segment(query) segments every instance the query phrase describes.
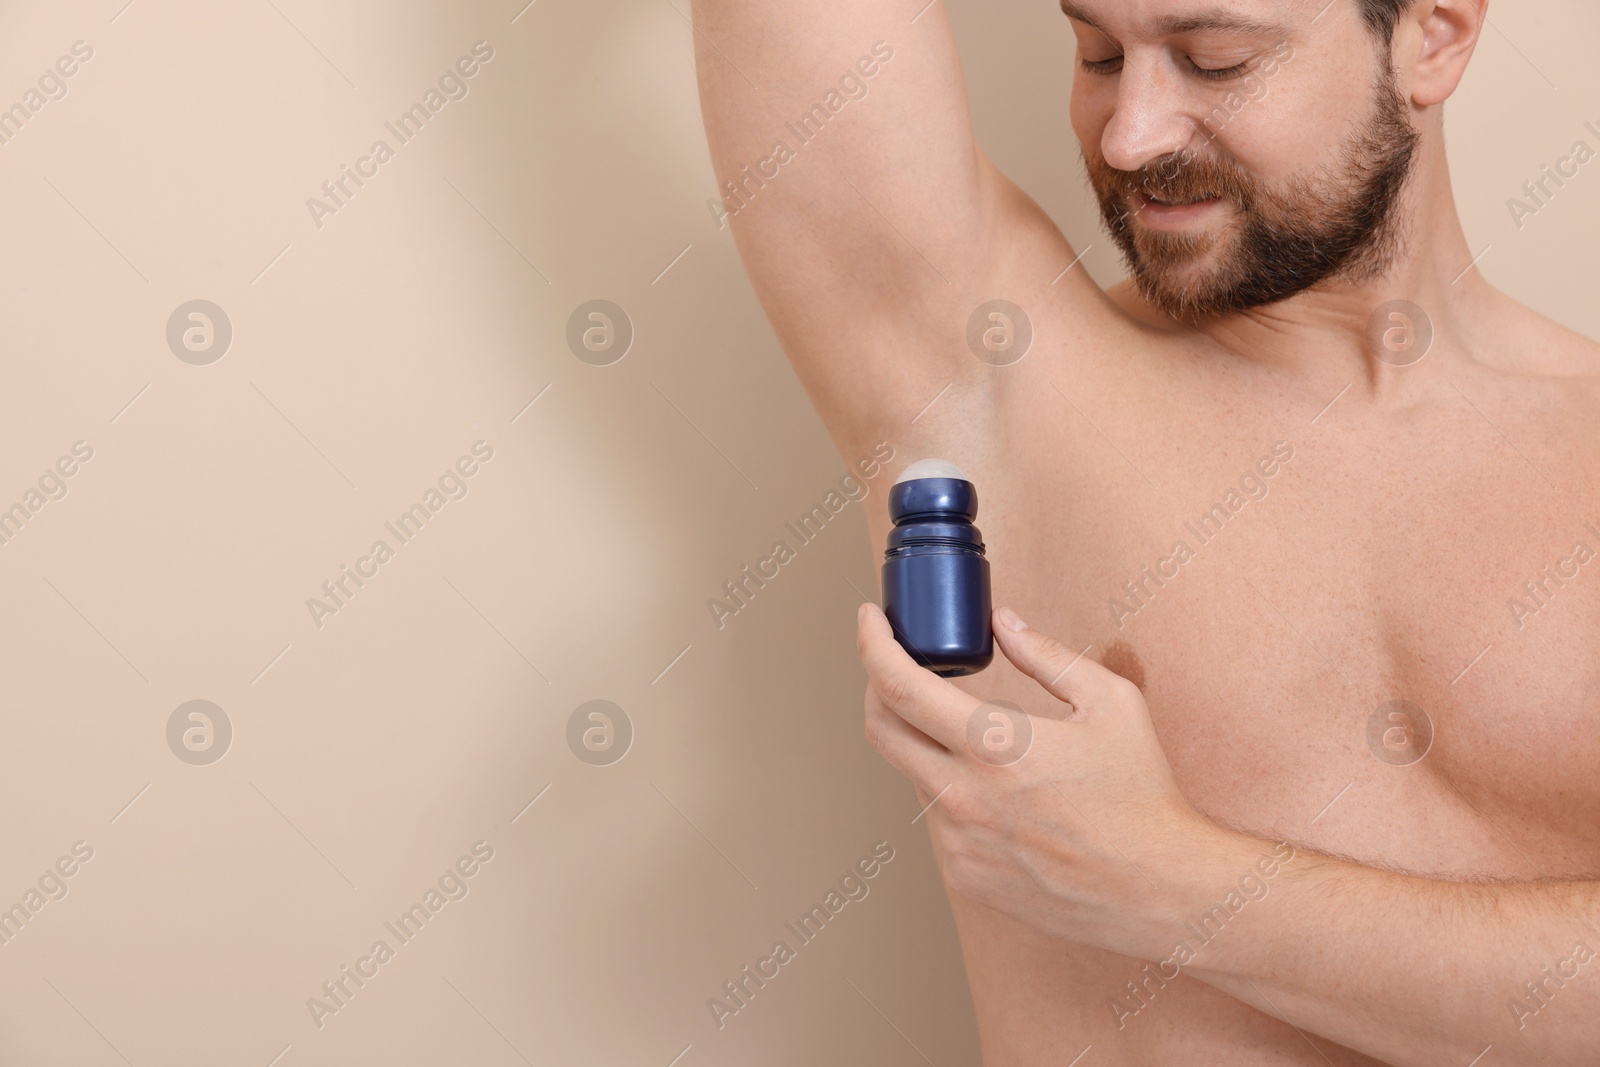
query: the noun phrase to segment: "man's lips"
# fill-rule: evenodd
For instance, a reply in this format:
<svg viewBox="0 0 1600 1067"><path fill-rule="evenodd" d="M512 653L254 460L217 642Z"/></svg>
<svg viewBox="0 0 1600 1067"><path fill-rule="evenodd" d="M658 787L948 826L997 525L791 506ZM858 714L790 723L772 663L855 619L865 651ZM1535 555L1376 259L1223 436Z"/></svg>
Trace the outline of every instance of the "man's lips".
<svg viewBox="0 0 1600 1067"><path fill-rule="evenodd" d="M1202 203L1207 203L1220 198L1210 195L1178 199L1172 198L1158 198L1139 192L1133 192L1130 198L1137 208L1169 208L1184 207Z"/></svg>
<svg viewBox="0 0 1600 1067"><path fill-rule="evenodd" d="M1185 227L1224 201L1219 197L1212 197L1180 203L1163 203L1138 192L1133 192L1130 197L1131 209L1130 215L1139 218L1144 225L1159 228Z"/></svg>

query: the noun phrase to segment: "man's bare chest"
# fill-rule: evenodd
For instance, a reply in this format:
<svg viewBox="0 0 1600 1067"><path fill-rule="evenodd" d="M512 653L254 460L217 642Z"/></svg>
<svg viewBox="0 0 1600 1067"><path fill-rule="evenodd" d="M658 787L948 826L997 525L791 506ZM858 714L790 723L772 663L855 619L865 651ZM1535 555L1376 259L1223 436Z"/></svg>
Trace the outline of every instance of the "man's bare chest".
<svg viewBox="0 0 1600 1067"><path fill-rule="evenodd" d="M1235 410L1225 428L1193 413L1166 419L1159 442L1110 411L1063 408L1058 422L1037 421L1028 453L974 472L983 498L979 522L989 546L997 601L1140 684L1180 784L1196 808L1236 825L1420 872L1526 877L1600 874L1600 512L1584 489L1600 480L1589 455L1560 441L1511 441L1492 425L1441 422L1425 450L1404 433L1382 449L1351 427L1274 417L1252 422ZM1037 704L1050 699L1003 662L960 685L977 695Z"/></svg>

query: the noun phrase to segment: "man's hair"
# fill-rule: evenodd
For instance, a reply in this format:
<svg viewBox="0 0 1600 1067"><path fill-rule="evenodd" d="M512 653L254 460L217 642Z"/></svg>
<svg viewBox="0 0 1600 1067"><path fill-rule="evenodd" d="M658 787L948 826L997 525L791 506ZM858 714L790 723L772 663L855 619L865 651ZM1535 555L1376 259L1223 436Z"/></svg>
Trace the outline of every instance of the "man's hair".
<svg viewBox="0 0 1600 1067"><path fill-rule="evenodd" d="M1368 28L1385 48L1391 44L1394 32L1400 17L1414 5L1415 0L1358 0L1364 21Z"/></svg>

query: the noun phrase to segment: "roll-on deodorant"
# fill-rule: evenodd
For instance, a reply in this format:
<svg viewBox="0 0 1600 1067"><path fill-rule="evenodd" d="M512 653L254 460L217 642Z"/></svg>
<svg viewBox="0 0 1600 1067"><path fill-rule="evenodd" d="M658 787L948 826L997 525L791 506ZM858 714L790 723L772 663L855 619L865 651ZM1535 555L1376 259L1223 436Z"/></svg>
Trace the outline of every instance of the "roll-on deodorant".
<svg viewBox="0 0 1600 1067"><path fill-rule="evenodd" d="M945 678L982 671L993 659L993 638L990 626L991 600L989 568L980 531L973 525L978 505L976 488L952 462L925 458L906 467L888 493L889 514L895 525L889 535L882 572L884 610L898 642L917 662Z"/></svg>

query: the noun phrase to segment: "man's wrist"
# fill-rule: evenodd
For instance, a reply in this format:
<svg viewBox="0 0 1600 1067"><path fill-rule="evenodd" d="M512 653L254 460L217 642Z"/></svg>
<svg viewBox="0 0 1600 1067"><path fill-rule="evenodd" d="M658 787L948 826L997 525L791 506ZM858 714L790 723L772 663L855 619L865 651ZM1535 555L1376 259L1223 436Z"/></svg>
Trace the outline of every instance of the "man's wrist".
<svg viewBox="0 0 1600 1067"><path fill-rule="evenodd" d="M1151 877L1168 888L1154 923L1152 937L1143 954L1169 975L1184 967L1225 968L1229 945L1242 950L1246 927L1262 928L1272 900L1297 864L1305 866L1311 856L1287 842L1271 840L1232 830L1203 818L1192 832L1190 841L1172 849L1172 860Z"/></svg>

